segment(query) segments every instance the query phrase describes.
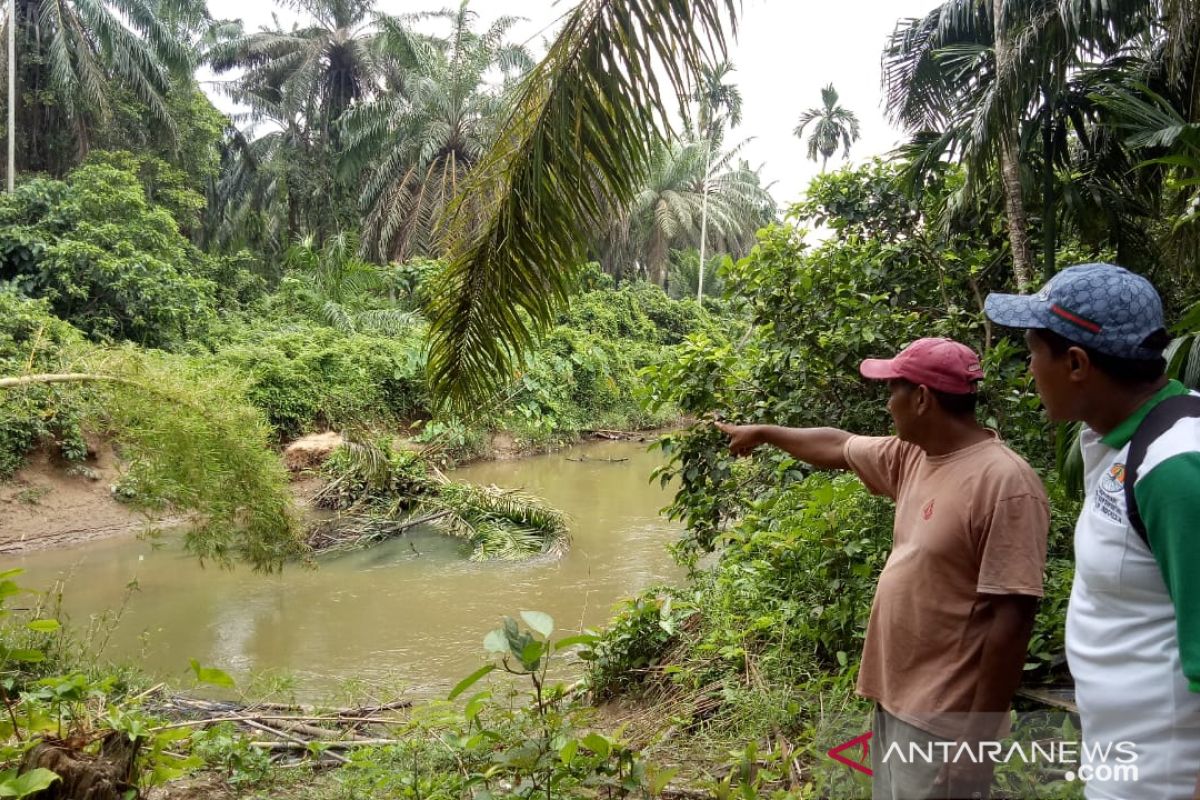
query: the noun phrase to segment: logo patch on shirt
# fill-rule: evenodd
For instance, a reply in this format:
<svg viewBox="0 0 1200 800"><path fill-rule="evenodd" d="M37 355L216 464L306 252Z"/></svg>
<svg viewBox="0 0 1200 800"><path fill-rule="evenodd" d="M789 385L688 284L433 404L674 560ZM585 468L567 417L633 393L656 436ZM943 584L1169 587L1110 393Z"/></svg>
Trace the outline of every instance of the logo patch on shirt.
<svg viewBox="0 0 1200 800"><path fill-rule="evenodd" d="M935 501L931 499L924 507L922 511L923 517L925 520L929 520L933 516L934 508Z"/></svg>
<svg viewBox="0 0 1200 800"><path fill-rule="evenodd" d="M1124 485L1126 469L1124 463L1114 463L1100 480L1100 488L1104 491L1110 493L1120 493L1124 491Z"/></svg>
<svg viewBox="0 0 1200 800"><path fill-rule="evenodd" d="M1113 463L1101 478L1099 484L1100 491L1095 493L1094 509L1105 517L1117 523L1126 523L1126 518L1124 498L1124 483L1126 474L1125 463Z"/></svg>

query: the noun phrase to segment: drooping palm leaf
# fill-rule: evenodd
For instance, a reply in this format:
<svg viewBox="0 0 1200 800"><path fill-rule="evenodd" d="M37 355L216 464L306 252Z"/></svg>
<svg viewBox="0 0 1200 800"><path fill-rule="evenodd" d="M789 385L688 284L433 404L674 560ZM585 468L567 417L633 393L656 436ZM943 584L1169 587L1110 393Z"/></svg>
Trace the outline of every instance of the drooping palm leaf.
<svg viewBox="0 0 1200 800"><path fill-rule="evenodd" d="M505 386L521 357L567 299L571 276L584 255L585 242L631 201L650 170L654 147L669 129L670 89L678 99L690 97L702 69L725 56L725 27L735 21L736 0L586 0L573 11L545 57L525 81L492 149L483 157L458 200L446 240L450 256L432 312L430 367L432 388L440 398L464 406Z"/></svg>

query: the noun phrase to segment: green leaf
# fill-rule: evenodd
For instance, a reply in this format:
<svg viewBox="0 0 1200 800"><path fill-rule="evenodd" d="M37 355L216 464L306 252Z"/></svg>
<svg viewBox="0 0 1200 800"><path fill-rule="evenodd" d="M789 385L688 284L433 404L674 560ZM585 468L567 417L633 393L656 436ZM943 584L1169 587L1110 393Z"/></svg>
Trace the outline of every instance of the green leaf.
<svg viewBox="0 0 1200 800"><path fill-rule="evenodd" d="M527 670L532 671L536 669L545 650L543 643L536 640L530 640L525 646L519 655L522 664Z"/></svg>
<svg viewBox="0 0 1200 800"><path fill-rule="evenodd" d="M52 619L39 619L27 623L26 628L32 631L43 633L52 633L58 631L61 627L59 621Z"/></svg>
<svg viewBox="0 0 1200 800"><path fill-rule="evenodd" d="M487 701L491 696L491 692L487 691L483 691L476 694L467 702L464 708L464 715L467 720L474 720L486 705Z"/></svg>
<svg viewBox="0 0 1200 800"><path fill-rule="evenodd" d="M582 745L595 753L602 759L607 759L611 750L611 744L607 738L597 733L593 732L584 737L582 741Z"/></svg>
<svg viewBox="0 0 1200 800"><path fill-rule="evenodd" d="M575 739L571 739L560 749L559 754L560 759L564 764L569 766L572 762L578 750L579 745L579 741Z"/></svg>
<svg viewBox="0 0 1200 800"><path fill-rule="evenodd" d="M31 649L14 649L6 651L5 655L9 660L25 663L38 663L45 660L45 655L41 650Z"/></svg>
<svg viewBox="0 0 1200 800"><path fill-rule="evenodd" d="M558 640L554 645L555 652L579 645L592 645L599 641L599 637L593 634L578 634Z"/></svg>
<svg viewBox="0 0 1200 800"><path fill-rule="evenodd" d="M545 637L549 637L553 632L555 625L551 616L542 612L536 611L521 611L520 615L525 622L531 629Z"/></svg>
<svg viewBox="0 0 1200 800"><path fill-rule="evenodd" d="M650 781L650 793L652 797L660 795L672 778L678 773L679 769L675 767L655 771Z"/></svg>
<svg viewBox="0 0 1200 800"><path fill-rule="evenodd" d="M191 667L199 683L225 688L235 688L236 684L232 677L220 669L201 666L196 659L191 659L190 662Z"/></svg>
<svg viewBox="0 0 1200 800"><path fill-rule="evenodd" d="M466 690L472 686L485 676L493 671L497 668L495 664L488 664L478 669L456 684L448 695L447 700L454 700Z"/></svg>
<svg viewBox="0 0 1200 800"><path fill-rule="evenodd" d="M486 650L495 653L506 653L509 649L508 641L504 629L498 628L488 633L485 637L483 643Z"/></svg>
<svg viewBox="0 0 1200 800"><path fill-rule="evenodd" d="M4 777L0 782L0 797L23 798L47 788L61 777L49 769L38 768L15 777L9 777L14 770L0 774Z"/></svg>

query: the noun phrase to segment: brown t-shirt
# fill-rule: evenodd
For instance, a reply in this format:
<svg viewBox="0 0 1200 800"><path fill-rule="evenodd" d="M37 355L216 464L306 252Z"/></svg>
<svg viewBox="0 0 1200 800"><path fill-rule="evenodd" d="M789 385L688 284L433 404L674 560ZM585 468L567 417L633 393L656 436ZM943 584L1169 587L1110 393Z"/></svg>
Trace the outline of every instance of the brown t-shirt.
<svg viewBox="0 0 1200 800"><path fill-rule="evenodd" d="M1017 594L1041 597L1049 523L1048 501L1040 480L1029 465L995 437L946 455L929 457L920 448L894 437L851 437L843 450L848 462L870 491L896 500L892 551L879 579L868 625L857 688L860 695L874 699L895 716L933 734L955 739L971 707L980 670L985 627L975 622L983 594Z"/></svg>

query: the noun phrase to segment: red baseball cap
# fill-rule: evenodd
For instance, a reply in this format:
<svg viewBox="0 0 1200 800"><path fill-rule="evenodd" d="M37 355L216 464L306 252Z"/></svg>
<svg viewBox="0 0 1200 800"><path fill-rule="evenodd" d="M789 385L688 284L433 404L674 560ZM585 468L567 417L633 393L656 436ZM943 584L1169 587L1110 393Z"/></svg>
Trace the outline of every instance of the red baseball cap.
<svg viewBox="0 0 1200 800"><path fill-rule="evenodd" d="M903 379L915 384L951 394L968 394L976 392L976 383L984 377L979 358L972 349L962 344L946 338L923 338L912 343L892 359L865 359L860 366L860 372L866 378L876 380Z"/></svg>

